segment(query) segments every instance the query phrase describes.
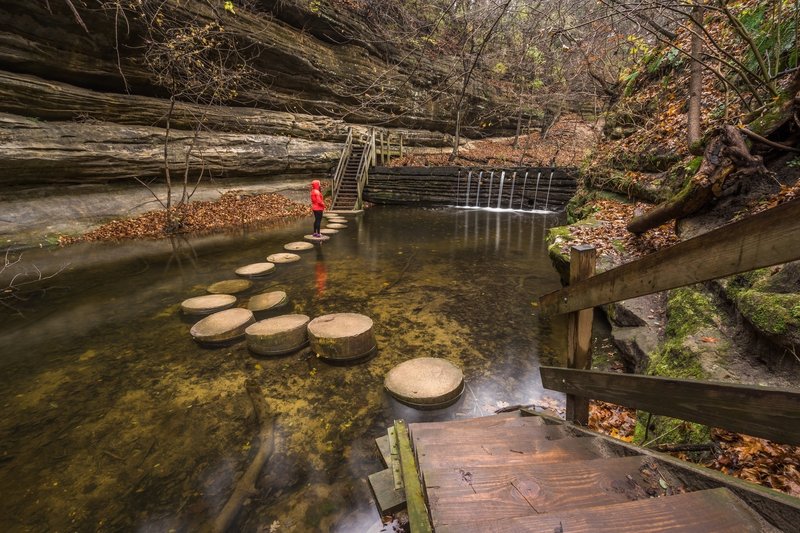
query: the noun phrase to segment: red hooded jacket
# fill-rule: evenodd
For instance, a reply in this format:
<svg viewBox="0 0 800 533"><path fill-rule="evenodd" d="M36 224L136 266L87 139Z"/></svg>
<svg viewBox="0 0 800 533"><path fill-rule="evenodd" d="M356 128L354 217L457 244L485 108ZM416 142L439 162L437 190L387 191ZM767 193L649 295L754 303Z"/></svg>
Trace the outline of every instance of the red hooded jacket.
<svg viewBox="0 0 800 533"><path fill-rule="evenodd" d="M326 208L322 194L320 190L321 185L319 180L313 180L311 186L312 186L311 195L311 206L312 210L317 211L322 211Z"/></svg>

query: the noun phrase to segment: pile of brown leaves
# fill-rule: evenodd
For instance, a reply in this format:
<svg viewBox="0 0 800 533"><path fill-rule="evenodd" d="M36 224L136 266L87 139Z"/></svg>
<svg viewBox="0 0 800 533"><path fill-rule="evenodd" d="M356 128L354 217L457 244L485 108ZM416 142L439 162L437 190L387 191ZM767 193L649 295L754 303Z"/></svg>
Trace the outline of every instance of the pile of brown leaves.
<svg viewBox="0 0 800 533"><path fill-rule="evenodd" d="M800 447L777 444L767 440L716 429L711 433L722 452L706 466L719 470L730 475L800 497Z"/></svg>
<svg viewBox="0 0 800 533"><path fill-rule="evenodd" d="M637 421L636 410L605 402L594 400L590 402L589 411L589 420L588 427L593 430L626 442L632 442Z"/></svg>
<svg viewBox="0 0 800 533"><path fill-rule="evenodd" d="M659 250L677 243L679 240L674 231L674 222L668 223L640 235L634 235L626 229L627 223L637 214L651 207L646 204L628 204L606 199L598 199L588 203L586 208L594 212L591 218L597 223L578 224L570 226L571 235L567 238L561 238L558 243L562 252L566 254L572 245L594 245L600 255L605 255L615 259L627 261Z"/></svg>
<svg viewBox="0 0 800 533"><path fill-rule="evenodd" d="M238 191L225 192L217 201L203 201L193 202L173 208L172 220L181 220L180 233L200 233L212 230L282 220L310 215L310 207L290 200L278 194L244 194ZM131 219L111 221L80 237L63 236L59 237L59 243L63 245L81 241L97 241L164 237L167 218L167 211L162 209L148 212Z"/></svg>
<svg viewBox="0 0 800 533"><path fill-rule="evenodd" d="M597 133L591 125L576 115L570 114L561 118L551 127L543 141L539 132L519 137L517 147L513 147L514 138L492 139L471 142L459 149L459 156L453 161L449 161L450 150L432 154L409 154L391 161L391 166L462 166L466 167L479 165L496 166L548 166L552 164L559 166L577 166L588 154L597 141Z"/></svg>

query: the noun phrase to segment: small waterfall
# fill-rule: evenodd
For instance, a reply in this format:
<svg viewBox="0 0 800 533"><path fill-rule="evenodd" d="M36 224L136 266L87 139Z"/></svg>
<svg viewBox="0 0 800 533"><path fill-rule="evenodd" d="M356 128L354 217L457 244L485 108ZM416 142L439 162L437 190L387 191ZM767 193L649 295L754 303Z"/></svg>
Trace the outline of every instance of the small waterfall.
<svg viewBox="0 0 800 533"><path fill-rule="evenodd" d="M526 170L524 177L523 184L523 186L521 194L520 205L520 209L522 209L523 205L525 192L527 183L528 173L530 173Z"/></svg>
<svg viewBox="0 0 800 533"><path fill-rule="evenodd" d="M535 211L536 207L536 202L538 198L538 193L539 183L541 174L540 170L537 174L536 181L536 185L534 198L533 209L531 209Z"/></svg>
<svg viewBox="0 0 800 533"><path fill-rule="evenodd" d="M497 201L497 209L501 208L501 203L504 185L505 177L505 170L501 171L499 189Z"/></svg>
<svg viewBox="0 0 800 533"><path fill-rule="evenodd" d="M460 190L461 174L461 170L458 171L457 180L457 190L455 196L455 201L454 203L456 207L458 207Z"/></svg>
<svg viewBox="0 0 800 533"><path fill-rule="evenodd" d="M483 171L482 170L479 172L477 189L476 196L475 207L479 207L479 201L481 188Z"/></svg>
<svg viewBox="0 0 800 533"><path fill-rule="evenodd" d="M547 210L549 201L550 191L552 182L552 178L554 173L554 169L552 169L549 178L548 188L547 193L545 206L545 210Z"/></svg>
<svg viewBox="0 0 800 533"><path fill-rule="evenodd" d="M512 175L512 183L509 201L508 204L508 209L513 209L512 202L513 204L513 198L515 189L515 185L517 173L515 170Z"/></svg>
<svg viewBox="0 0 800 533"><path fill-rule="evenodd" d="M488 192L487 197L487 207L490 207L491 197L492 188L493 184L493 178L494 170L492 170L490 174L490 179Z"/></svg>
<svg viewBox="0 0 800 533"><path fill-rule="evenodd" d="M465 199L465 203L464 205L465 207L469 207L469 196L471 185L471 178L472 170L470 169L468 173Z"/></svg>

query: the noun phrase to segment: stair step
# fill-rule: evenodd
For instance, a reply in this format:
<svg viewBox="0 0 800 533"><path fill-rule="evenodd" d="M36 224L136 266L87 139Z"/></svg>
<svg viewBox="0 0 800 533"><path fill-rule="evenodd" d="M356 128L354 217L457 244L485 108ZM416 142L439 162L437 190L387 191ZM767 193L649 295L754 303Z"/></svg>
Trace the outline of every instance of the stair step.
<svg viewBox="0 0 800 533"><path fill-rule="evenodd" d="M661 473L654 470L651 459L645 456L629 456L616 458L575 461L568 464L537 464L518 466L477 467L468 469L433 469L425 472L425 482L435 527L474 521L478 512L481 520L496 520L590 506L605 505L649 498L648 489L652 493L664 493L659 484ZM669 487L677 487L680 483L667 473Z"/></svg>
<svg viewBox="0 0 800 533"><path fill-rule="evenodd" d="M415 427L411 433L412 441L415 446L419 443L431 444L452 443L455 437L483 443L501 440L505 442L518 441L522 439L532 440L539 439L553 440L571 435L560 425L539 425L523 426L501 425L496 427L469 426L465 428L433 427Z"/></svg>
<svg viewBox="0 0 800 533"><path fill-rule="evenodd" d="M512 411L514 412L487 416L448 421L416 423L409 424L409 429L412 435L416 428L459 428L478 427L491 428L505 426L523 427L540 426L547 423L541 417L535 416L520 416L520 411Z"/></svg>
<svg viewBox="0 0 800 533"><path fill-rule="evenodd" d="M677 532L713 533L717 532L742 533L763 531L753 511L727 489L718 488L682 494L623 503L551 512L544 514L489 521L473 520L468 522L436 526L437 533L460 533L479 532L508 533L531 532L598 533ZM476 511L476 517L480 517L480 512ZM570 465L563 465L566 470Z"/></svg>
<svg viewBox="0 0 800 533"><path fill-rule="evenodd" d="M594 459L600 457L599 451L594 445L594 438L586 437L569 437L555 440L532 440L528 439L510 440L499 440L488 442L470 442L454 438L450 443L426 444L422 441L415 448L420 468L424 471L433 468L459 468L468 469L480 466L537 464Z"/></svg>

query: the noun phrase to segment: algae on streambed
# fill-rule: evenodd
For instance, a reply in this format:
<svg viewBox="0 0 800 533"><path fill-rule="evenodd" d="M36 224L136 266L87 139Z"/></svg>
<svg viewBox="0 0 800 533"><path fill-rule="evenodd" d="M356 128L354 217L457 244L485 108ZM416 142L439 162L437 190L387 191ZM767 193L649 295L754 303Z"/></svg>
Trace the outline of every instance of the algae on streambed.
<svg viewBox="0 0 800 533"><path fill-rule="evenodd" d="M251 377L260 385L275 421L275 450L260 477L258 494L248 501L236 521L238 531L362 531L380 522L365 481L368 475L382 468L373 442L395 418L418 421L485 415L506 404L529 404L543 395L537 369L540 361L551 364L564 345L562 322L540 320L532 300L559 287L558 276L549 263L543 239L547 228L559 222L555 216L480 211L372 208L315 251L304 252L300 262L280 266L240 299L264 290L286 290L289 304L280 311L302 313L313 317L335 312L356 312L372 317L379 350L376 358L351 366L331 366L306 351L278 358L254 358L242 343L207 349L194 344L188 333L190 321L180 316L179 301L202 293L209 283L231 277L235 268L274 253L307 230L308 220L262 232L249 232L187 253L180 269L171 255L148 258L147 268L138 268L139 258L62 273L57 283L64 288L28 305L21 316L4 318L0 339L4 346L0 412L0 492L0 519L10 531L47 530L88 530L193 531L216 516L258 447L256 422L244 382ZM422 356L442 357L463 368L468 387L461 400L446 410L416 411L389 398L382 389L386 372L405 360ZM134 244L106 245L110 254Z"/></svg>

